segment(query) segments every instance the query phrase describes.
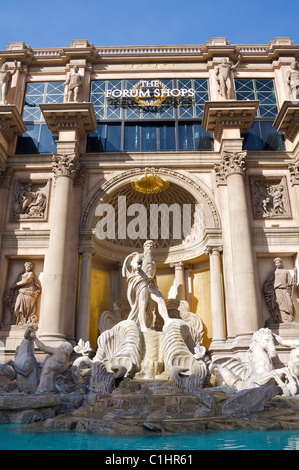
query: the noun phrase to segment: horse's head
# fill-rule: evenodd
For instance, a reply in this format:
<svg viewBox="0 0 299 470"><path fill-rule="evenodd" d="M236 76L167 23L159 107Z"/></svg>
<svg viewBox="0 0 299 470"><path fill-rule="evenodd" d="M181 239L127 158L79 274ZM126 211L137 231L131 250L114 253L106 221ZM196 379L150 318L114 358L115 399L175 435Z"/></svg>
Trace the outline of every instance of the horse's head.
<svg viewBox="0 0 299 470"><path fill-rule="evenodd" d="M259 347L263 349L267 352L269 357L272 358L276 356L277 352L274 343L274 339L271 330L267 328L262 328L253 334L253 335L250 346L250 351L252 351L256 348Z"/></svg>

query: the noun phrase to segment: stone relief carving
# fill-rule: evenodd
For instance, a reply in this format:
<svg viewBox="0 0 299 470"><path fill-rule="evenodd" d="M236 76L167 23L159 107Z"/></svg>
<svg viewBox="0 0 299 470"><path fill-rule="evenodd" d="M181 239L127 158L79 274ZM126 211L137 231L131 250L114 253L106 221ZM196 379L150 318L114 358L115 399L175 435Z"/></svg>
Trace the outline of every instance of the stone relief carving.
<svg viewBox="0 0 299 470"><path fill-rule="evenodd" d="M286 74L286 78L290 96L291 101L297 101L299 98L299 77L298 62L294 59L291 64L291 66L290 70L288 70Z"/></svg>
<svg viewBox="0 0 299 470"><path fill-rule="evenodd" d="M270 315L270 319L266 321L266 325L274 323L292 322L295 315L295 310L292 298L292 291L297 282L296 268L294 268L294 276L292 276L289 270L283 268L282 262L281 258L278 257L274 259L275 269L271 271L264 283L263 288L263 292Z"/></svg>
<svg viewBox="0 0 299 470"><path fill-rule="evenodd" d="M78 102L78 95L80 88L82 85L82 76L78 73L79 71L79 67L75 66L72 72L68 75L67 79L64 83L65 89L65 101L68 102L75 101L73 102Z"/></svg>
<svg viewBox="0 0 299 470"><path fill-rule="evenodd" d="M288 165L288 167L290 174L291 185L297 184L299 184L299 158L296 159L296 160Z"/></svg>
<svg viewBox="0 0 299 470"><path fill-rule="evenodd" d="M252 205L253 215L254 219L277 218L292 218L288 189L287 186L286 177L250 177L250 185Z"/></svg>
<svg viewBox="0 0 299 470"><path fill-rule="evenodd" d="M11 315L11 323L16 325L23 326L30 323L37 324L38 320L37 313L37 300L41 292L41 286L33 270L34 266L32 262L27 261L24 265L25 271L19 275L15 283L10 287L8 296L3 299L10 305Z"/></svg>
<svg viewBox="0 0 299 470"><path fill-rule="evenodd" d="M288 367L275 369L272 360L277 354L274 342L274 337L270 329L266 328L262 328L253 334L248 352L249 364L243 363L238 357L228 356L217 359L209 366L211 372L216 378L216 385L224 384L236 387L239 391L258 387L275 382L282 390L285 395L289 396L297 394L297 378L293 376Z"/></svg>
<svg viewBox="0 0 299 470"><path fill-rule="evenodd" d="M9 83L12 77L15 73L17 68L17 63L18 62L14 61L14 67L12 71L8 71L8 64L4 63L0 72L0 104L6 104L6 100L8 88Z"/></svg>
<svg viewBox="0 0 299 470"><path fill-rule="evenodd" d="M220 64L215 67L215 77L217 82L218 88L218 94L224 99L231 99L233 94L232 73L237 67L241 60L241 56L239 55L237 63L235 65L227 58L223 58Z"/></svg>
<svg viewBox="0 0 299 470"><path fill-rule="evenodd" d="M11 221L29 220L36 221L47 221L50 190L50 180L18 180L15 182L14 197L11 208Z"/></svg>

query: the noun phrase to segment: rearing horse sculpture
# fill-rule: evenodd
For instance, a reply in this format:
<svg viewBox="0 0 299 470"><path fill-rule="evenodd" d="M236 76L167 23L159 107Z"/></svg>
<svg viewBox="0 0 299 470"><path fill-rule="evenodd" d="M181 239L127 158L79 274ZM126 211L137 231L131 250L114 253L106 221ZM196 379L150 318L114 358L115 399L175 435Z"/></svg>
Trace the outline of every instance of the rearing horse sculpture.
<svg viewBox="0 0 299 470"><path fill-rule="evenodd" d="M267 328L262 328L254 333L249 347L248 354L249 361L248 365L244 363L238 358L231 356L227 356L216 360L211 363L210 368L211 373L215 375L218 382L217 385L222 381L226 384L235 386L239 390L254 388L260 386L267 384L277 384L282 390L285 395L295 395L297 391L297 385L288 368L284 367L279 369L275 369L272 362L273 357L277 356L277 352L274 343L274 339L271 330Z"/></svg>

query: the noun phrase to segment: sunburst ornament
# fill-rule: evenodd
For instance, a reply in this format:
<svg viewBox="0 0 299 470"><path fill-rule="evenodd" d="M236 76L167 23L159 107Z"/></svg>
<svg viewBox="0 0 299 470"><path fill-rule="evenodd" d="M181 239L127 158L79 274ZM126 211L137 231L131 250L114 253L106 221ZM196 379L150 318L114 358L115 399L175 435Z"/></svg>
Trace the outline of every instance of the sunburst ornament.
<svg viewBox="0 0 299 470"><path fill-rule="evenodd" d="M168 180L164 179L158 175L154 172L147 172L135 181L131 181L131 185L134 190L146 194L150 194L162 192L168 188L170 183Z"/></svg>

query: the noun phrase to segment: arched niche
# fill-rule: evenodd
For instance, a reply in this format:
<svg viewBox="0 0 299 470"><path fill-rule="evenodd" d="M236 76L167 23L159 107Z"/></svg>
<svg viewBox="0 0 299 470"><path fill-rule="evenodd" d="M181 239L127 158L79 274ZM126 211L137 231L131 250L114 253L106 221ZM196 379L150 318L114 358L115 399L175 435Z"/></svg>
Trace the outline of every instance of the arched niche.
<svg viewBox="0 0 299 470"><path fill-rule="evenodd" d="M182 239L174 238L172 231L168 239L161 239L159 232L156 242L155 259L157 264L169 263L182 260L186 261L196 259L203 255L207 245L220 245L222 236L220 218L211 193L204 183L196 181L190 176L168 168L143 169L135 168L118 174L105 182L93 191L83 212L81 220L81 244L92 242L97 255L112 262L122 262L125 257L133 251L140 251L145 239L119 238L117 226L120 196L126 199L126 207L138 204L145 206L147 211L152 204L160 205L165 204L169 206L174 203L181 208L181 214L183 214L183 204L191 206L191 231L188 235L182 233ZM115 238L110 239L99 239L95 230L100 217L96 215L100 204L109 204L114 208L115 212L116 229ZM146 172L151 172L170 182L168 188L156 194L143 194L133 189L131 183L141 177ZM171 231L175 224L175 219L171 219L173 223ZM146 238L150 238L150 229ZM133 220L128 217L126 222Z"/></svg>

